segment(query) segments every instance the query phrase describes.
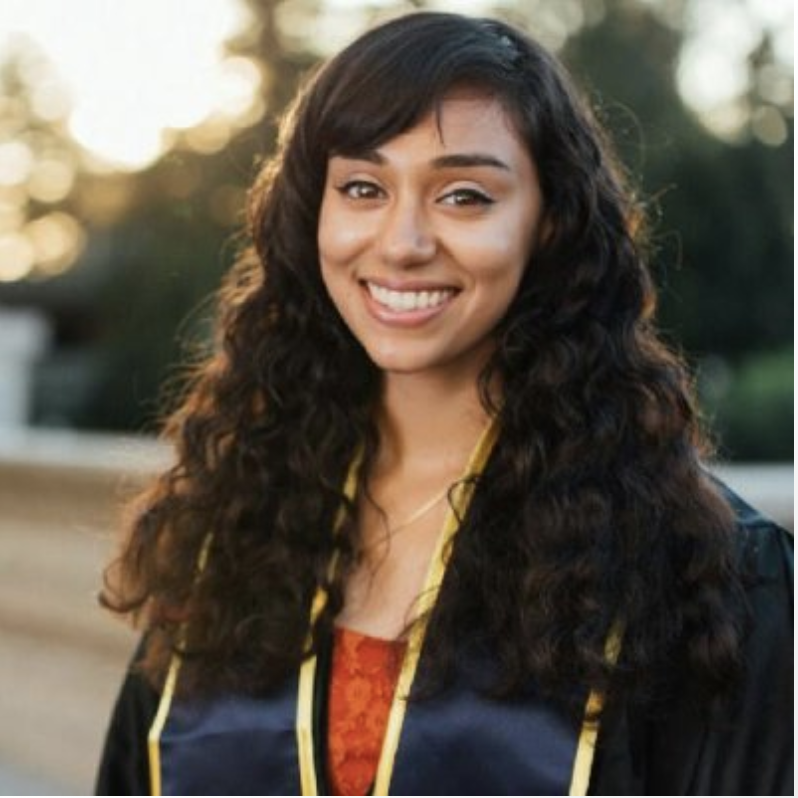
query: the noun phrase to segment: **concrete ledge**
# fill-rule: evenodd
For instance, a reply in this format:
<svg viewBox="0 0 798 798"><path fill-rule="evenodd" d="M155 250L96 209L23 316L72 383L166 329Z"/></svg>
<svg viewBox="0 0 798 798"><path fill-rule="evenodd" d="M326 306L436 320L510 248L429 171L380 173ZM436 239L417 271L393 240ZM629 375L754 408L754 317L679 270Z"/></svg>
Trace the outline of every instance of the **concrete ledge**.
<svg viewBox="0 0 798 798"><path fill-rule="evenodd" d="M67 474L77 472L88 477L117 476L121 474L132 476L148 475L168 467L171 458L169 446L153 438L78 432L70 430L29 428L21 429L4 429L0 426L0 467L8 468L45 469Z"/></svg>
<svg viewBox="0 0 798 798"><path fill-rule="evenodd" d="M790 463L784 464L714 464L712 470L715 474L746 501L763 513L791 531L794 527L794 465Z"/></svg>

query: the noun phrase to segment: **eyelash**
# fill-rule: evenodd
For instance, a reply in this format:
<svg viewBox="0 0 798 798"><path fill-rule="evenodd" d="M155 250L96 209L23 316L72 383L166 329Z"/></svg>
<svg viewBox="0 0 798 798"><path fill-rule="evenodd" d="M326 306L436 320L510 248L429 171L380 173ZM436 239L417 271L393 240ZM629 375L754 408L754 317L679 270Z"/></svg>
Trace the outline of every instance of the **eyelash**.
<svg viewBox="0 0 798 798"><path fill-rule="evenodd" d="M474 188L457 188L443 195L438 201L454 207L463 207L485 205L485 206L494 204L495 200L487 194ZM382 190L377 184L363 180L352 180L335 187L342 196L352 200L369 200L376 199Z"/></svg>
<svg viewBox="0 0 798 798"><path fill-rule="evenodd" d="M379 186L368 181L360 180L352 180L335 187L338 192L343 196L352 200L367 200L374 199L381 190ZM365 189L366 193L361 193Z"/></svg>
<svg viewBox="0 0 798 798"><path fill-rule="evenodd" d="M449 204L458 207L462 207L478 205L490 205L494 204L495 200L484 192L471 188L457 188L443 196L443 200L452 200Z"/></svg>

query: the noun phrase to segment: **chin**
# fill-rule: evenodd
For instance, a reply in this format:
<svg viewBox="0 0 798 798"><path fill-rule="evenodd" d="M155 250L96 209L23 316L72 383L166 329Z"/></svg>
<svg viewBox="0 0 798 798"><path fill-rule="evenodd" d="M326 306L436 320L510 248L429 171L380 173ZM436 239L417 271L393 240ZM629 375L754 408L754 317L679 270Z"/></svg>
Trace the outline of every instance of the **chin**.
<svg viewBox="0 0 798 798"><path fill-rule="evenodd" d="M407 375L422 372L429 369L430 365L426 363L420 363L411 359L401 358L372 358L372 361L377 369L386 373Z"/></svg>
<svg viewBox="0 0 798 798"><path fill-rule="evenodd" d="M435 363L433 359L415 353L396 351L385 351L371 349L367 352L375 367L384 372L400 374L412 374L434 368Z"/></svg>

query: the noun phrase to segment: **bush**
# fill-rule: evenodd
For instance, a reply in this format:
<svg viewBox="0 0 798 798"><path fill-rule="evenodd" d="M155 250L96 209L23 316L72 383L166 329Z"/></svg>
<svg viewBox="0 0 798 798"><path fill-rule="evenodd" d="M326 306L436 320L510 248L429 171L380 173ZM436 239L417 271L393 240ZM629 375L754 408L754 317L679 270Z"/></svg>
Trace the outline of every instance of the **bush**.
<svg viewBox="0 0 798 798"><path fill-rule="evenodd" d="M740 460L777 461L792 460L794 456L793 433L794 426L793 397L794 351L791 346L784 349L748 357L735 368L719 368L717 364L702 369L700 384L704 407L718 443L719 453L724 459Z"/></svg>

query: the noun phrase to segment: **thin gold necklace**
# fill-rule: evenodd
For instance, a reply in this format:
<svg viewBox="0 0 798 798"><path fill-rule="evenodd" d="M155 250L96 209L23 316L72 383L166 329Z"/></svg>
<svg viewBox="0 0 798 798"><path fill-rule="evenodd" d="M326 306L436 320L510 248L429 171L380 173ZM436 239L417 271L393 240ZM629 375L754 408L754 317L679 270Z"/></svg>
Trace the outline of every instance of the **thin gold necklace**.
<svg viewBox="0 0 798 798"><path fill-rule="evenodd" d="M422 518L438 505L449 493L452 487L452 484L447 484L442 491L437 493L419 507L409 516L397 524L393 525L389 522L387 515L371 497L368 497L369 501L373 504L380 514L389 536L392 536L403 529L410 526Z"/></svg>

